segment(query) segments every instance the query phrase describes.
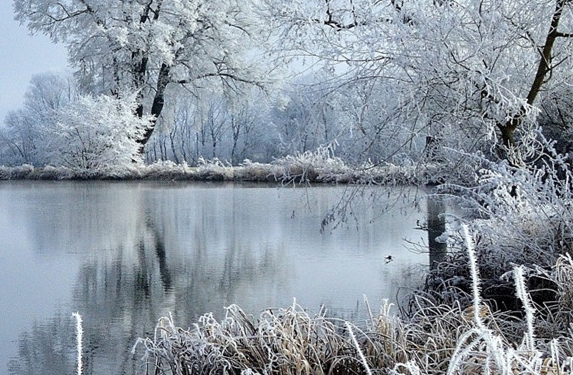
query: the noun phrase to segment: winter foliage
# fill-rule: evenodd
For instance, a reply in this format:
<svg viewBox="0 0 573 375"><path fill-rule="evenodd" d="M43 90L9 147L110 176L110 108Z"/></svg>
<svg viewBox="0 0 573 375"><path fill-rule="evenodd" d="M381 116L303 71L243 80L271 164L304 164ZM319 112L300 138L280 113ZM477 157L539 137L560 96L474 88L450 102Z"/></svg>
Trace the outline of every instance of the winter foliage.
<svg viewBox="0 0 573 375"><path fill-rule="evenodd" d="M9 113L0 137L1 178L150 178L273 181L289 184L317 182L350 182L374 185L404 182L433 187L432 193L453 199L466 213L442 237L455 252L427 277L426 286L412 297L407 321L393 320L386 308L370 322L370 331L326 319L322 314L312 318L296 305L273 314L265 311L256 323L233 305L221 323L206 314L190 331L177 328L171 318L162 318L153 339L142 339L152 366L171 374L223 372L300 374L342 371L361 373L461 374L465 373L542 374L571 372L571 291L566 281L572 270L573 229L571 151L573 4L570 0L510 1L460 0L246 0L14 0L17 18L34 31L66 44L75 76L44 75L33 78L23 108ZM507 311L522 318L518 324Z"/></svg>
<svg viewBox="0 0 573 375"><path fill-rule="evenodd" d="M216 2L165 0L141 1L15 0L16 16L34 32L43 33L67 45L80 92L95 95L136 96L135 116L152 115L151 122L137 138L148 162L165 160L196 165L200 158L218 158L236 165L245 159L268 162L275 158L314 150L322 146L338 142L337 154L350 164L389 162L402 165L419 162L429 158L461 164L448 149L482 153L492 160L505 159L516 166L536 158L531 147L540 118L553 136L564 139L570 82L570 61L572 14L568 0L489 2L473 0L455 1L375 1L321 0L284 2L272 0L237 2L230 0ZM5 136L5 153L26 163L47 164L43 157L30 156L29 134L14 132ZM292 66L305 75L271 88L268 83ZM26 128L21 112L13 112L6 123ZM266 86L270 95L260 96L252 88Z"/></svg>
<svg viewBox="0 0 573 375"><path fill-rule="evenodd" d="M82 170L87 169L108 170L112 167L126 167L140 159L138 139L148 126L151 126L151 119L137 117L133 115L136 105L134 97L130 101L120 100L107 96L92 97L86 96L80 96L77 101L61 110L57 115L57 121L54 127L49 130L51 142L51 164Z"/></svg>
<svg viewBox="0 0 573 375"><path fill-rule="evenodd" d="M564 58L570 49L571 8L567 1L539 1L488 2L471 0L454 2L444 1L299 1L286 3L268 0L276 11L273 15L279 24L288 23L293 27L283 29L282 37L288 47L307 57L319 57L329 69L345 76L351 86L363 81L373 83L385 90L381 97L384 103L376 108L385 113L382 123L387 124L389 119L396 119L404 132L431 136L446 146L467 151L495 151L499 145L510 148L507 158L518 158L513 143L524 143L519 147L527 147L527 135L538 114L537 103L555 90L569 86L568 59Z"/></svg>
<svg viewBox="0 0 573 375"><path fill-rule="evenodd" d="M150 1L82 0L39 0L27 1L14 0L17 19L26 23L31 31L48 35L55 41L64 43L68 49L70 63L74 68L81 88L91 94L119 95L136 94L138 116L151 115L156 119L161 115L171 86L180 86L196 94L203 89L232 91L241 89L241 85L262 84L263 78L258 72L256 59L246 60L247 55L252 53L255 46L260 47L267 34L260 24L254 8L257 2L228 0L214 2L206 1L154 0ZM155 122L146 127L138 140L143 147L147 143L153 132Z"/></svg>

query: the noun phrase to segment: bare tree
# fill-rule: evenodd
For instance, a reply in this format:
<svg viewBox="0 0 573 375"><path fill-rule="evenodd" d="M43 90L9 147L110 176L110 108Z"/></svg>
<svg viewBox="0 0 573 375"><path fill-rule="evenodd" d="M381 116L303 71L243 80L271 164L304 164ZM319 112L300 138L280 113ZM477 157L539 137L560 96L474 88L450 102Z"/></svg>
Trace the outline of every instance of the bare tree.
<svg viewBox="0 0 573 375"><path fill-rule="evenodd" d="M294 1L287 4L272 0L265 0L274 6L276 22L283 25L280 46L275 53L301 56L307 61L323 64L332 75L346 82L373 81L385 89L379 101L381 111L394 111L393 119L402 123L407 132L438 141L442 144L468 151L485 148L498 149L498 155L517 165L527 154L537 117L540 99L571 83L570 72L573 67L570 57L573 22L570 0L531 1L527 0L501 1L466 0L453 2L422 0L385 1L337 0ZM399 105L384 106L385 100Z"/></svg>
<svg viewBox="0 0 573 375"><path fill-rule="evenodd" d="M259 85L267 80L260 74L261 62L245 60L244 55L261 45L267 33L261 25L265 18L256 15L251 1L226 0L212 1L152 0L147 1L113 0L14 0L17 19L26 23L31 31L43 33L67 45L71 64L76 70L82 84L89 92L124 96L134 92L138 94L136 113L140 117L147 113L156 119L162 114L170 85L184 86L187 90L216 89L237 92L244 85ZM142 151L156 127L154 121L143 133L139 141Z"/></svg>
<svg viewBox="0 0 573 375"><path fill-rule="evenodd" d="M10 111L4 121L6 128L2 130L1 138L6 149L3 154L3 163L14 164L28 163L34 165L42 165L47 163L49 158L49 151L51 139L48 134L49 130L56 124L58 111L76 100L79 94L75 80L69 74L43 73L32 77L25 95L23 108Z"/></svg>

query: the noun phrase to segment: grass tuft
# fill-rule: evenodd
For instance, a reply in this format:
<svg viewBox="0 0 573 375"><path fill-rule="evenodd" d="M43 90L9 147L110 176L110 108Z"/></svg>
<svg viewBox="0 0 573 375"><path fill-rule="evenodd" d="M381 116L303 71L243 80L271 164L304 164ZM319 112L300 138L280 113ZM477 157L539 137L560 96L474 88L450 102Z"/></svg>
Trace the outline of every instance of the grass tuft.
<svg viewBox="0 0 573 375"><path fill-rule="evenodd" d="M343 320L328 317L324 309L314 316L295 303L287 308L263 311L257 319L248 315L236 304L228 307L224 318L219 321L211 314L204 315L189 329L177 328L171 316L160 319L153 338L140 339L137 344L145 347L144 363L148 374L186 375L191 374L297 375L316 374L393 374L438 374L459 375L464 374L529 375L573 373L573 333L570 328L573 311L570 280L573 273L573 260L568 254L560 257L547 277L558 286L558 308L538 315L525 284L526 275L522 267L514 268L514 289L524 308L521 316L493 309L482 299L478 268L471 265L472 293L469 303L437 304L420 294L413 298L413 313L398 315L387 301L383 302L378 312L373 312L366 299L369 319L362 327ZM476 262L473 237L465 227L466 249L469 258ZM552 335L533 334L544 326Z"/></svg>

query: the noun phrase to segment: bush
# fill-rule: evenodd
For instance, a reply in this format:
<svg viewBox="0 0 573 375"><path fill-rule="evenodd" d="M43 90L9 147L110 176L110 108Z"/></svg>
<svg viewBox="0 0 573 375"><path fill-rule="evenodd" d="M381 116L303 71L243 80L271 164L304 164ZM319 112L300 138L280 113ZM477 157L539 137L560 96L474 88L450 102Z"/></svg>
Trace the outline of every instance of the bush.
<svg viewBox="0 0 573 375"><path fill-rule="evenodd" d="M141 145L137 142L142 136L144 131L150 124L150 118L140 118L135 115L136 102L134 96L126 99L118 99L103 95L97 97L85 96L70 104L59 111L55 128L51 130L51 163L77 169L107 171L114 168L127 166L140 159L139 150Z"/></svg>

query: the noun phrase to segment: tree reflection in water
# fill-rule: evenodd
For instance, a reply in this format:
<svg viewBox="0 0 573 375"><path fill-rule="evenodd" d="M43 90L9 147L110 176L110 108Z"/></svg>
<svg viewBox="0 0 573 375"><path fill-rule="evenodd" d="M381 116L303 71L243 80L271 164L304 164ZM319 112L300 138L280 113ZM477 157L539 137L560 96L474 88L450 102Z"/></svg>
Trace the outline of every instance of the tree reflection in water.
<svg viewBox="0 0 573 375"><path fill-rule="evenodd" d="M218 185L206 188L162 184L158 186L136 183L109 184L70 184L58 202L39 212L30 194L27 198L30 206L23 212L35 237L36 251L65 251L72 248L82 258L82 265L77 274L70 305L60 307L62 312L49 321L34 324L33 330L21 334L18 355L10 364L10 374L67 374L75 372L75 341L71 311L78 311L84 318L84 374L135 374L141 371L141 352L130 353L137 338L151 336L158 318L171 313L179 324L189 324L208 311L221 318L225 307L236 302L257 316L261 308L286 306L300 293L308 293L317 310L322 303L333 304L332 315L339 315L345 310L357 318L356 303L317 299L315 290L325 289L333 295L355 302L357 297L344 295L358 291L370 296L372 302L388 291L378 277L401 275L409 262L416 265L424 260L413 261L410 254L394 253L395 260L392 269L385 266L383 258L388 248L401 249L405 223L391 218L380 228L339 230L320 235L320 217L336 199L336 189L317 190L309 194L292 190L282 191L266 188L238 188ZM406 218L413 232L416 212ZM337 286L321 280L325 277L337 281ZM304 194L305 209L301 205L300 194ZM372 280L368 286L363 280Z"/></svg>
<svg viewBox="0 0 573 375"><path fill-rule="evenodd" d="M440 262L444 261L447 254L447 245L444 241L440 241L438 237L442 235L446 230L446 220L445 216L446 212L446 205L442 196L429 196L427 199L427 215L429 258L430 268L435 268Z"/></svg>

